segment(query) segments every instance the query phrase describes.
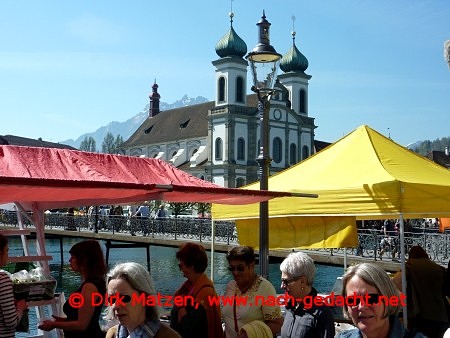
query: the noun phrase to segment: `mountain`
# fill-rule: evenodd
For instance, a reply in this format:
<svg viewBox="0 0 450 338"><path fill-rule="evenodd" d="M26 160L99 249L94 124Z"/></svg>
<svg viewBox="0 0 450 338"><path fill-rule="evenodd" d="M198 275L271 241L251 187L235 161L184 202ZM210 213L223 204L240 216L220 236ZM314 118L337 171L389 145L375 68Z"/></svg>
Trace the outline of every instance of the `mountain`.
<svg viewBox="0 0 450 338"><path fill-rule="evenodd" d="M58 142L60 143L72 146L72 147L79 148L82 141L87 137L93 137L96 143L97 150L101 150L102 144L105 137L108 132L112 133L114 137L120 134L125 141L132 135L148 116L149 104L147 104L142 111L129 119L123 122L112 121L105 126L103 126L92 132L86 133L80 136L75 140L71 139ZM204 103L209 101L206 97L199 96L196 98L191 98L185 95L180 99L171 104L163 102L160 102L160 110L164 111L176 108Z"/></svg>

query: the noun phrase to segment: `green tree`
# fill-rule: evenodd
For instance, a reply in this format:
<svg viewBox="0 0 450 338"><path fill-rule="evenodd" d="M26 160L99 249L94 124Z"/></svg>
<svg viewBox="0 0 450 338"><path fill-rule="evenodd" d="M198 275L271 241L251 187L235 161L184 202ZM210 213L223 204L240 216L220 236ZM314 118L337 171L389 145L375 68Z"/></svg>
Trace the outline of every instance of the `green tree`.
<svg viewBox="0 0 450 338"><path fill-rule="evenodd" d="M82 142L81 143L79 149L83 151L94 152L96 152L96 142L94 138L92 136L88 137L86 136Z"/></svg>
<svg viewBox="0 0 450 338"><path fill-rule="evenodd" d="M115 140L113 134L110 132L108 132L105 136L103 141L102 144L102 153L107 153L111 154L115 153Z"/></svg>
<svg viewBox="0 0 450 338"><path fill-rule="evenodd" d="M196 203L186 202L174 202L169 204L173 212L174 217L176 218L185 211L191 210L195 207Z"/></svg>
<svg viewBox="0 0 450 338"><path fill-rule="evenodd" d="M199 217L205 217L205 214L210 214L211 210L211 204L209 203L196 203L196 206Z"/></svg>
<svg viewBox="0 0 450 338"><path fill-rule="evenodd" d="M116 154L118 151L118 150L124 142L124 140L122 136L121 135L117 135L114 143L115 151Z"/></svg>
<svg viewBox="0 0 450 338"><path fill-rule="evenodd" d="M433 141L428 140L422 141L415 149L414 147L414 152L415 152L423 156L427 156L431 151L445 151L446 146L449 150L450 148L450 137L446 137L438 139L437 139Z"/></svg>

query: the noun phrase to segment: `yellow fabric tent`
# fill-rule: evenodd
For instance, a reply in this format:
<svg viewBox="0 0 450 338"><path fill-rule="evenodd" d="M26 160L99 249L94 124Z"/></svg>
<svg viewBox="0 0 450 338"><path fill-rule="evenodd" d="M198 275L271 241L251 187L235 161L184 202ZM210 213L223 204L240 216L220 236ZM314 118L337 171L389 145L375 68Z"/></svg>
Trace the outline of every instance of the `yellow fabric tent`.
<svg viewBox="0 0 450 338"><path fill-rule="evenodd" d="M294 247L318 247L326 245L333 247L355 246L357 237L349 228L349 224L356 219L365 219L398 218L402 214L404 218L445 217L450 216L450 171L423 157L401 146L367 126L362 126L320 152L301 162L269 178L269 190L310 193L316 193L320 197L312 199L290 197L275 199L269 202L269 248ZM213 205L212 216L214 220L236 219L240 242L244 239L241 234L255 238L259 215L259 203L243 206ZM329 235L326 225L315 229L316 236L305 235L306 230L316 227L303 227L311 221L306 216L322 216L325 224L329 224L330 217L346 216L346 222L340 222L340 229L348 232L345 236L339 235L336 230L333 234L336 240L326 240ZM286 225L285 237L297 234L299 238L294 242L290 241L288 246L284 246L277 237L281 235L271 230L278 228L273 225L274 219L279 218L289 219L289 223L278 220L279 227ZM244 187L244 189L258 189L260 182ZM305 236L310 236L309 246L301 239ZM294 224L294 229L289 224Z"/></svg>

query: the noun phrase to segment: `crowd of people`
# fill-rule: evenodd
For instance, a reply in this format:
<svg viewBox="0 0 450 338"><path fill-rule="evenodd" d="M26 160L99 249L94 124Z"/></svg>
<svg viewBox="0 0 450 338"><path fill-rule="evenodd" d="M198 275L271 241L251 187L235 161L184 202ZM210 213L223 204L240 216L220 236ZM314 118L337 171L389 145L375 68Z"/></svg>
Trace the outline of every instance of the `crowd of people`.
<svg viewBox="0 0 450 338"><path fill-rule="evenodd" d="M80 306L75 306L69 299L63 306L65 316L43 321L39 327L47 332L58 328L64 331L64 337L121 338L150 337L249 338L340 337L345 338L442 337L448 326L448 304L446 296L450 296L450 288L445 269L431 261L421 247L411 247L406 267L407 295L401 295L402 286L397 275L392 279L377 263L362 263L350 267L343 277L342 298L344 302L340 305L346 318L353 324L354 329L336 333L332 308L313 286L316 270L313 259L304 252L291 252L280 265L282 295L278 295L270 281L258 275L255 269L256 257L253 248L246 246L234 246L226 255L229 270L232 276L226 287L224 295L217 295L214 284L205 273L208 263L207 254L202 244L185 242L176 253L180 272L186 280L173 295L174 302L168 318L161 315L161 309L155 301L159 294L154 285L152 277L146 268L135 262L120 263L107 271L103 251L96 240L85 240L74 245L70 250L70 268L81 276L81 286L75 291L85 299L93 299L93 295L105 295L105 302L95 303L86 301ZM0 336L6 338L15 337L15 329L27 307L26 301L15 301L11 279L0 270ZM8 243L5 236L0 235L0 267L8 262ZM408 327L404 326L398 315L407 299ZM106 305L105 319L111 324L107 330L98 323Z"/></svg>

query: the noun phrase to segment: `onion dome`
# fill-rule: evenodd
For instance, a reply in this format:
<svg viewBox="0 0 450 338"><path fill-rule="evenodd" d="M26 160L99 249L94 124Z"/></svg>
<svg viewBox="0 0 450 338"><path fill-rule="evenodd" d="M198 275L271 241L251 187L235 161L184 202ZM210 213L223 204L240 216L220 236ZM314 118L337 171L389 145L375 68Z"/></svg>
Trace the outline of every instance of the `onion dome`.
<svg viewBox="0 0 450 338"><path fill-rule="evenodd" d="M295 44L295 36L296 34L294 30L292 33L293 39L293 45L291 49L283 56L280 62L280 68L284 73L291 72L303 72L307 69L309 64L307 59L298 49Z"/></svg>
<svg viewBox="0 0 450 338"><path fill-rule="evenodd" d="M245 42L240 38L234 30L232 25L234 13L233 15L232 11L229 15L231 24L230 30L222 37L216 45L215 49L218 56L222 58L232 56L236 56L242 58L247 52L247 46Z"/></svg>

